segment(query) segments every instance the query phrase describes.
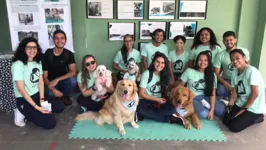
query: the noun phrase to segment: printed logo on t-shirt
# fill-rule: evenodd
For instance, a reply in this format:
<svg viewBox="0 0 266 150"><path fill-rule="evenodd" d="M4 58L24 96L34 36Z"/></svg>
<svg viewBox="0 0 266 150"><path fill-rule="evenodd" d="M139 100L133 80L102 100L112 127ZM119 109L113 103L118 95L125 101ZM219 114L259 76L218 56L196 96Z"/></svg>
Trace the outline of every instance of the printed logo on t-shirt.
<svg viewBox="0 0 266 150"><path fill-rule="evenodd" d="M245 95L246 93L245 87L243 82L241 79L236 86L237 92L239 95Z"/></svg>
<svg viewBox="0 0 266 150"><path fill-rule="evenodd" d="M228 70L233 71L234 69L233 65L232 64L231 62L228 66Z"/></svg>
<svg viewBox="0 0 266 150"><path fill-rule="evenodd" d="M196 90L204 90L205 88L205 80L203 79L198 80L200 81L196 81L192 83L192 87Z"/></svg>
<svg viewBox="0 0 266 150"><path fill-rule="evenodd" d="M39 82L40 70L38 68L34 68L33 67L32 72L30 75L30 81L33 83L35 83Z"/></svg>
<svg viewBox="0 0 266 150"><path fill-rule="evenodd" d="M129 108L133 107L135 104L135 99L127 105Z"/></svg>
<svg viewBox="0 0 266 150"><path fill-rule="evenodd" d="M159 81L157 82L153 85L150 87L150 89L151 93L156 94L161 92L161 86Z"/></svg>
<svg viewBox="0 0 266 150"><path fill-rule="evenodd" d="M174 70L180 71L181 69L182 71L183 65L183 61L181 60L176 60L178 61L174 62L173 67L174 65Z"/></svg>

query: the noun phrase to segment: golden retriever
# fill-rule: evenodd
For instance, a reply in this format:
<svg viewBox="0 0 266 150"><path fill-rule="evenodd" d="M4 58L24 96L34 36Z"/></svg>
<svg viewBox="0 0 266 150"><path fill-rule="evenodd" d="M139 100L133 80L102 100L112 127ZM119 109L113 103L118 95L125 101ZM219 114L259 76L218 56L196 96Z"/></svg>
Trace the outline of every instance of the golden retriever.
<svg viewBox="0 0 266 150"><path fill-rule="evenodd" d="M114 92L110 97L110 98L106 100L104 105L102 109L98 112L87 112L79 115L74 119L79 120L93 120L93 118L98 125L111 124L115 123L118 128L121 135L123 135L126 133L124 127L124 123L130 122L131 124L134 128L138 128L139 126L134 120L134 116L137 106L139 102L139 98L137 92L137 88L136 84L132 81L128 80L122 80L117 83L117 86Z"/></svg>
<svg viewBox="0 0 266 150"><path fill-rule="evenodd" d="M200 121L197 115L194 110L193 102L194 94L191 90L181 85L177 85L174 87L172 86L168 94L170 102L175 106L177 111L175 114L177 116L181 117L184 121L184 125L186 129L190 129L191 127L190 123L189 123L188 119L190 119L195 128L200 129Z"/></svg>

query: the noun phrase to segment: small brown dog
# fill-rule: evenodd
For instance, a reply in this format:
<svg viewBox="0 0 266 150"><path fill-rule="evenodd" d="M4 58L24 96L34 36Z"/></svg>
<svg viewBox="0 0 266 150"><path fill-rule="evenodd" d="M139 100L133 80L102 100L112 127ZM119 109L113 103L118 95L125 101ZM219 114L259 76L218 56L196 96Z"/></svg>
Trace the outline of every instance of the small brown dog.
<svg viewBox="0 0 266 150"><path fill-rule="evenodd" d="M134 128L138 128L139 126L134 120L134 116L139 100L136 83L132 81L128 80L122 80L117 83L117 86L114 93L110 96L110 98L106 100L104 105L102 109L98 112L87 112L79 115L74 119L79 120L93 120L93 118L98 125L111 124L115 123L119 129L119 134L123 135L126 133L124 127L124 123L130 122L131 124Z"/></svg>
<svg viewBox="0 0 266 150"><path fill-rule="evenodd" d="M184 121L184 125L186 129L190 129L191 127L190 123L189 123L188 119L190 119L195 128L200 129L200 121L197 115L194 111L193 103L194 93L189 89L181 85L176 85L174 88L173 86L169 89L170 91L168 94L170 100L172 104L176 107L176 111L175 115L182 118Z"/></svg>

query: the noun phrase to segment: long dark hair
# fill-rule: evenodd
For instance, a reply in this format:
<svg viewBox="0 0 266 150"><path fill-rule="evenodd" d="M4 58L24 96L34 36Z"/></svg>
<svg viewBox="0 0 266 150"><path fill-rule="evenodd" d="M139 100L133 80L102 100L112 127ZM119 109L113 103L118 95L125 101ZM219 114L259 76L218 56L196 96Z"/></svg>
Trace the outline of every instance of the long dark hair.
<svg viewBox="0 0 266 150"><path fill-rule="evenodd" d="M120 50L121 50L122 57L125 65L126 64L127 64L128 51L125 45L125 41L126 37L130 37L132 40L133 42L133 36L129 34L126 34L123 39L123 43L124 42Z"/></svg>
<svg viewBox="0 0 266 150"><path fill-rule="evenodd" d="M28 43L33 42L36 44L37 48L37 53L35 57L34 56L33 61L38 62L36 63L40 63L42 58L42 50L36 39L32 37L27 37L23 39L19 44L14 55L14 57L12 61L14 62L18 60L24 62L22 63L26 65L28 60L28 57L25 51L26 51L26 47Z"/></svg>
<svg viewBox="0 0 266 150"><path fill-rule="evenodd" d="M195 65L195 69L198 70L199 70L199 68L198 64L199 58L201 55L205 55L206 56L208 61L208 65L204 72L204 78L206 87L205 88L204 92L206 96L212 96L214 81L214 77L215 79L214 75L212 61L210 54L210 51L206 50L208 51L204 51L200 53L199 54L196 59Z"/></svg>
<svg viewBox="0 0 266 150"><path fill-rule="evenodd" d="M191 47L191 50L198 47L201 43L202 45L202 42L200 40L200 36L202 32L202 31L207 30L210 34L210 42L209 40L211 50L214 50L216 47L217 46L221 47L219 43L218 44L217 39L214 32L213 31L213 30L208 27L204 27L200 29L197 33L194 39L193 43Z"/></svg>
<svg viewBox="0 0 266 150"><path fill-rule="evenodd" d="M88 54L84 56L82 60L81 67L81 74L82 72L81 77L81 82L83 86L87 87L87 79L91 79L90 74L86 67L85 63L86 59L91 57L92 58L93 58L96 63L97 66L97 63L94 56L90 54Z"/></svg>
<svg viewBox="0 0 266 150"><path fill-rule="evenodd" d="M160 80L161 90L162 96L166 96L166 90L168 86L170 83L170 75L169 62L167 57L162 53L157 51L154 55L154 56L150 65L148 69L149 71L154 72L155 70L154 64L156 60L158 57L162 57L164 60L165 66L161 72L160 73Z"/></svg>

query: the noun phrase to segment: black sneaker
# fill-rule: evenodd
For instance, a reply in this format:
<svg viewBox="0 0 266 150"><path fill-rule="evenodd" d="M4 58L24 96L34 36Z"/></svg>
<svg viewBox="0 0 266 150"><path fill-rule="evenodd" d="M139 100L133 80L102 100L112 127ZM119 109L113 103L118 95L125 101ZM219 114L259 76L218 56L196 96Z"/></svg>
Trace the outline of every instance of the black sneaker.
<svg viewBox="0 0 266 150"><path fill-rule="evenodd" d="M181 117L177 116L171 116L170 119L170 123L173 124L174 123L175 124L184 125L184 121Z"/></svg>
<svg viewBox="0 0 266 150"><path fill-rule="evenodd" d="M143 121L144 119L143 115L142 117L138 112L135 112L135 114L134 118L135 122Z"/></svg>
<svg viewBox="0 0 266 150"><path fill-rule="evenodd" d="M254 121L254 124L263 122L264 120L264 115L261 116Z"/></svg>

